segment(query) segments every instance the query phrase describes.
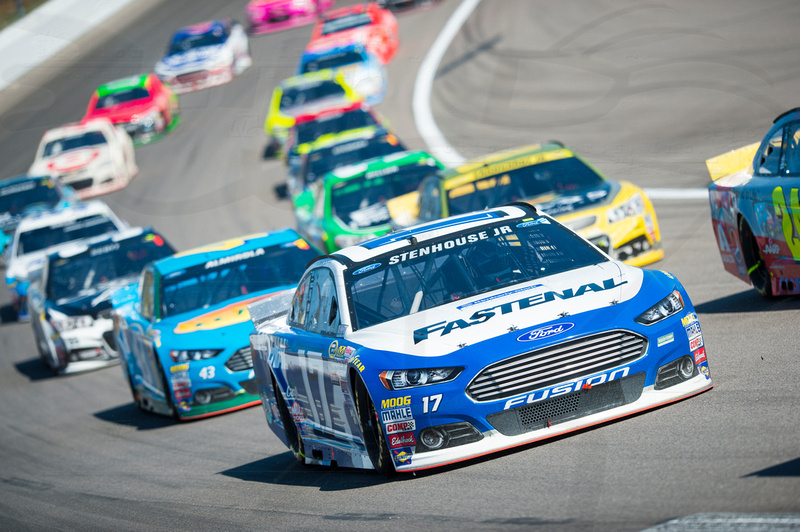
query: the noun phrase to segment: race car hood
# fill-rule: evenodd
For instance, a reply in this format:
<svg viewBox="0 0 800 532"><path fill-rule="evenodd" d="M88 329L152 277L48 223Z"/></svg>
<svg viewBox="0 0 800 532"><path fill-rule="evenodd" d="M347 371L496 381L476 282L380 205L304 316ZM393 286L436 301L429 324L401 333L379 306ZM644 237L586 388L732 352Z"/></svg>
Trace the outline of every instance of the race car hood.
<svg viewBox="0 0 800 532"><path fill-rule="evenodd" d="M564 194L560 195L552 194L530 198L525 201L532 203L539 210L555 217L565 214L596 207L601 204L611 202L619 189L619 184L607 181L597 187L587 188L577 190L572 194Z"/></svg>
<svg viewBox="0 0 800 532"><path fill-rule="evenodd" d="M161 59L155 69L156 73L162 76L175 76L183 73L203 70L217 66L218 62L225 51L225 44L217 44L219 45L205 46L191 49L183 52L170 55Z"/></svg>
<svg viewBox="0 0 800 532"><path fill-rule="evenodd" d="M627 302L639 293L643 280L643 271L614 261L603 263L513 286L454 302L355 332L349 338L365 347L376 350L385 350L387 345L391 345L393 351L419 356L442 356L476 343L513 332L521 334L566 316L578 316L583 313Z"/></svg>
<svg viewBox="0 0 800 532"><path fill-rule="evenodd" d="M111 154L110 149L107 145L103 146L102 145L68 151L52 157L36 161L29 171L29 173L45 173L55 175L63 174L73 172L82 169L89 169L90 171L100 165L111 161Z"/></svg>
<svg viewBox="0 0 800 532"><path fill-rule="evenodd" d="M80 293L73 297L59 299L48 306L68 316L89 315L96 317L99 312L112 308L112 295L120 288L129 284L136 279L137 275L121 278L86 291Z"/></svg>

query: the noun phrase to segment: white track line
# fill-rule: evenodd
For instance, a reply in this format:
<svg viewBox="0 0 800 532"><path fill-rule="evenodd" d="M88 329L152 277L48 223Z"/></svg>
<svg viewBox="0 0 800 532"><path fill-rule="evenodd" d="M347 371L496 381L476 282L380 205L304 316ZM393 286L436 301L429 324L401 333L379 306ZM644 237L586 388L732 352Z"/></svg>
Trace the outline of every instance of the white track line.
<svg viewBox="0 0 800 532"><path fill-rule="evenodd" d="M482 0L463 0L444 27L421 64L416 78L412 103L414 119L419 133L428 147L428 151L448 167L456 166L464 162L465 158L449 143L435 122L430 105L432 87L438 67L448 47L466 21ZM706 188L685 189L651 188L644 191L653 200L676 200L705 199L709 196Z"/></svg>

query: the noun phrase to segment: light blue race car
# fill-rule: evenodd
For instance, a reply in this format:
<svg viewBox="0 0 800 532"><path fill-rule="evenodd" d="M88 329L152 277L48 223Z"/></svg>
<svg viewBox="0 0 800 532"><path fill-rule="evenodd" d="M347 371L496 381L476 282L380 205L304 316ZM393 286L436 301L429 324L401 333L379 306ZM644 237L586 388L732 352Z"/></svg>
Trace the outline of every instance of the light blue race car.
<svg viewBox="0 0 800 532"><path fill-rule="evenodd" d="M294 75L299 75L326 69L330 69L338 74L342 74L347 85L363 96L366 102L372 106L384 100L388 84L388 80L385 66L381 64L376 56L366 51L363 45L358 43L353 43L340 46L304 52L301 56Z"/></svg>
<svg viewBox="0 0 800 532"><path fill-rule="evenodd" d="M712 388L702 332L688 295L676 278L664 272L640 269L614 260L551 217L526 204L517 204L435 221L349 247L310 264L293 295L290 291L249 306L256 329L251 335L255 377L270 428L302 462L375 469L384 474L419 470L457 462L564 434L687 398Z"/></svg>
<svg viewBox="0 0 800 532"><path fill-rule="evenodd" d="M180 420L200 418L253 406L259 399L253 376L248 333L253 329L246 306L263 297L294 288L308 262L321 254L292 229L251 235L198 248L159 260L145 267L139 281L116 292L111 298L115 310L114 337L124 374L138 408L174 417Z"/></svg>

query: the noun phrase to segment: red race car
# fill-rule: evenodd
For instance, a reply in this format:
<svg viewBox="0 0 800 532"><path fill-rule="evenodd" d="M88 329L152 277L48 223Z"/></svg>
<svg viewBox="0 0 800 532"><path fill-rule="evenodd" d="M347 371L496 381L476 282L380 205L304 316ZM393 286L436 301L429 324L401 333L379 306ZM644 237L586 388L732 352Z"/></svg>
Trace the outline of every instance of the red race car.
<svg viewBox="0 0 800 532"><path fill-rule="evenodd" d="M382 65L388 64L397 51L399 46L398 27L397 20L389 10L382 8L373 2L336 9L323 14L318 20L314 27L311 40L305 50L310 51L331 48L355 42L363 43L367 51L377 56Z"/></svg>
<svg viewBox="0 0 800 532"><path fill-rule="evenodd" d="M97 118L109 118L114 124L123 128L131 137L135 145L141 145L158 139L178 125L180 118L180 111L177 96L171 87L163 82L154 74L150 73L125 78L104 84L94 91L83 119L84 123Z"/></svg>

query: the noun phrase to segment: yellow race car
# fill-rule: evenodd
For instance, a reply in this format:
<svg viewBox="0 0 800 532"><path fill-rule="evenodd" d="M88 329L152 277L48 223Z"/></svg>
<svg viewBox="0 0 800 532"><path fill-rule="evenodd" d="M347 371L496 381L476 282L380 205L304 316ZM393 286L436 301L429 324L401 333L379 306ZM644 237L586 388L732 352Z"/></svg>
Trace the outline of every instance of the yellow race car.
<svg viewBox="0 0 800 532"><path fill-rule="evenodd" d="M588 163L558 141L505 150L467 162L459 166L431 176L424 180L417 191L388 201L388 205L395 228L521 201L531 203L540 211L551 215L596 245L613 258L635 266L642 266L664 258L660 233L653 205L642 189L628 182L607 179Z"/></svg>
<svg viewBox="0 0 800 532"><path fill-rule="evenodd" d="M363 97L346 83L342 74L330 69L325 69L288 78L280 82L273 90L264 127L269 139L264 155L270 157L278 154L285 144L289 130L294 126L296 117L300 115L313 114L331 107L336 107L360 101Z"/></svg>

